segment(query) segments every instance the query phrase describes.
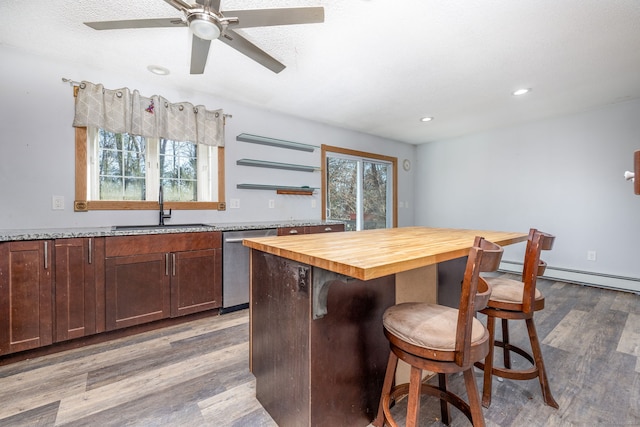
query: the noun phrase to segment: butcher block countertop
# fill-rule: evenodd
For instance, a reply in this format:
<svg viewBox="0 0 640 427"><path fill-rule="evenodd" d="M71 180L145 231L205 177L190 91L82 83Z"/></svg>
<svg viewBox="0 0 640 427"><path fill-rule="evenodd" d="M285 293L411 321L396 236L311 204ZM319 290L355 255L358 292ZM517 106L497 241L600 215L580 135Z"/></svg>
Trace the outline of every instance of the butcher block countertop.
<svg viewBox="0 0 640 427"><path fill-rule="evenodd" d="M480 236L499 245L508 245L527 240L528 233L479 230L415 227L404 227L350 232L255 238L244 239L244 245L254 249L362 280L369 280L461 257L467 256L476 236Z"/></svg>

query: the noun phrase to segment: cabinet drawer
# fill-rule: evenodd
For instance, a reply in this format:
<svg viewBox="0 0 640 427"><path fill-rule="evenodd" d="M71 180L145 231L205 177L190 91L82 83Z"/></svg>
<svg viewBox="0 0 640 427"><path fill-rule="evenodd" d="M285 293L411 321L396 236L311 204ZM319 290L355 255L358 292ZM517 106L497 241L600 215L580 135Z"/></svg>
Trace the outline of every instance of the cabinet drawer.
<svg viewBox="0 0 640 427"><path fill-rule="evenodd" d="M221 248L221 232L195 232L193 233L158 234L127 236L114 236L106 238L105 247L106 257L113 257L145 254L167 252L174 252L205 249L214 249Z"/></svg>
<svg viewBox="0 0 640 427"><path fill-rule="evenodd" d="M344 231L344 224L325 224L327 225L307 226L305 230L307 234L325 233L332 232L340 232Z"/></svg>
<svg viewBox="0 0 640 427"><path fill-rule="evenodd" d="M299 226L301 227L286 227L278 228L278 236L293 235L299 235L306 234L306 231L304 226Z"/></svg>

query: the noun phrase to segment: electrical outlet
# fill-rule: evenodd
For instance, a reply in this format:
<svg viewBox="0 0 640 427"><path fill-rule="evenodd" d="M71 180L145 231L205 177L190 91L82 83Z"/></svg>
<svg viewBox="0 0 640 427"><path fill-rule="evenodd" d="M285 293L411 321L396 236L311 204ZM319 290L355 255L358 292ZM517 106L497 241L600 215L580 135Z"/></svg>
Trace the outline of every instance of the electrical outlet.
<svg viewBox="0 0 640 427"><path fill-rule="evenodd" d="M52 210L64 210L64 196L59 196L53 195L52 198Z"/></svg>
<svg viewBox="0 0 640 427"><path fill-rule="evenodd" d="M592 250L589 250L587 253L587 260L592 261L596 261L596 251Z"/></svg>
<svg viewBox="0 0 640 427"><path fill-rule="evenodd" d="M316 201L317 200L313 199L311 201L311 208L316 208Z"/></svg>
<svg viewBox="0 0 640 427"><path fill-rule="evenodd" d="M271 209L275 208L275 200L271 199L269 199L268 203L268 207Z"/></svg>
<svg viewBox="0 0 640 427"><path fill-rule="evenodd" d="M229 208L236 209L238 209L240 206L240 200L238 199L230 199L229 204Z"/></svg>

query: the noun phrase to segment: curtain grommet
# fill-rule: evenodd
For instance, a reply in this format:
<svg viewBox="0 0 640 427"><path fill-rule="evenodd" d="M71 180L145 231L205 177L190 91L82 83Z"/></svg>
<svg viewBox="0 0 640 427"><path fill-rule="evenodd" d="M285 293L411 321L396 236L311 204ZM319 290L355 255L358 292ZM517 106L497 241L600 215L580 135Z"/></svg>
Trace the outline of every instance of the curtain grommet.
<svg viewBox="0 0 640 427"><path fill-rule="evenodd" d="M116 95L118 98L122 98L123 93L120 91L119 90L116 94Z"/></svg>
<svg viewBox="0 0 640 427"><path fill-rule="evenodd" d="M184 110L184 106L183 105L179 105L179 111L183 111Z"/></svg>

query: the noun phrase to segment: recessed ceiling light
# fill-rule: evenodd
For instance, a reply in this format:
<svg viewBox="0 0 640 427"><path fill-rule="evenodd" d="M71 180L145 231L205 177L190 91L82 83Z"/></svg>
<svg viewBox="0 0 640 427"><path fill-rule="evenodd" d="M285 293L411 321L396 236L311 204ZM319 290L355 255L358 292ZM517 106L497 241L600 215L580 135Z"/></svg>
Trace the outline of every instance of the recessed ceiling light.
<svg viewBox="0 0 640 427"><path fill-rule="evenodd" d="M516 96L520 96L529 93L532 89L530 88L521 88L523 89L514 90L516 91L512 92L512 95Z"/></svg>
<svg viewBox="0 0 640 427"><path fill-rule="evenodd" d="M171 72L166 68L161 66L155 65L150 65L146 68L151 72L158 75L167 75Z"/></svg>
<svg viewBox="0 0 640 427"><path fill-rule="evenodd" d="M429 122L433 120L435 118L433 117L422 117L420 120L420 121L425 122Z"/></svg>

